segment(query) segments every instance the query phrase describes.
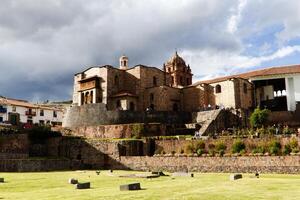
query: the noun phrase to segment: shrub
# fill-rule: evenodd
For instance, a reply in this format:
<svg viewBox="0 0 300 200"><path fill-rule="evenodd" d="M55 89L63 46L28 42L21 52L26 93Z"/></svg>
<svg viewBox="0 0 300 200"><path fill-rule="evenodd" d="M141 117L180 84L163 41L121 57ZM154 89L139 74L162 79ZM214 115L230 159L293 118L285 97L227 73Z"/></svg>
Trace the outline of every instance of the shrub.
<svg viewBox="0 0 300 200"><path fill-rule="evenodd" d="M195 148L193 144L190 143L186 145L185 148L184 152L188 154L196 153L195 152Z"/></svg>
<svg viewBox="0 0 300 200"><path fill-rule="evenodd" d="M257 146L252 150L252 153L257 154L255 153L260 153L264 154L266 151L265 147L261 145Z"/></svg>
<svg viewBox="0 0 300 200"><path fill-rule="evenodd" d="M211 143L209 144L208 145L208 150L209 148L208 152L210 156L214 156L215 154L215 144Z"/></svg>
<svg viewBox="0 0 300 200"><path fill-rule="evenodd" d="M283 134L288 135L292 134L294 131L287 126L285 126L282 131Z"/></svg>
<svg viewBox="0 0 300 200"><path fill-rule="evenodd" d="M280 142L276 140L274 140L270 142L268 146L269 146L269 153L272 155L278 155L280 154L281 146Z"/></svg>
<svg viewBox="0 0 300 200"><path fill-rule="evenodd" d="M256 108L252 114L251 113L250 119L250 123L252 127L258 128L263 126L266 122L269 114L269 110L265 109L261 110L260 108Z"/></svg>
<svg viewBox="0 0 300 200"><path fill-rule="evenodd" d="M292 153L296 153L299 152L299 148L297 139L296 138L292 138L289 143L290 147L291 147L291 151Z"/></svg>
<svg viewBox="0 0 300 200"><path fill-rule="evenodd" d="M200 156L205 153L205 150L203 149L199 149L201 148L197 149L197 152L196 152L198 156Z"/></svg>
<svg viewBox="0 0 300 200"><path fill-rule="evenodd" d="M202 140L198 141L195 145L195 148L196 150L201 149L205 149L205 142Z"/></svg>
<svg viewBox="0 0 300 200"><path fill-rule="evenodd" d="M285 155L289 155L292 151L292 149L289 143L284 146L283 154Z"/></svg>
<svg viewBox="0 0 300 200"><path fill-rule="evenodd" d="M216 143L215 148L216 152L220 154L222 157L224 155L226 148L227 148L225 143L221 141L220 141Z"/></svg>
<svg viewBox="0 0 300 200"><path fill-rule="evenodd" d="M246 148L245 144L240 140L239 139L235 141L234 142L232 146L232 153L240 153L244 151L245 153L245 148Z"/></svg>

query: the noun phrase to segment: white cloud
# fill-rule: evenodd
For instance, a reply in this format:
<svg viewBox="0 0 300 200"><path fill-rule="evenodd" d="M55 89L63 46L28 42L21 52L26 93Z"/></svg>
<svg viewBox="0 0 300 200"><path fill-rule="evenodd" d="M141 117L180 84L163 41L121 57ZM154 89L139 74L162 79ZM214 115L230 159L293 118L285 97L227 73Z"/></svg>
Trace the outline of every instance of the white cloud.
<svg viewBox="0 0 300 200"><path fill-rule="evenodd" d="M235 33L237 31L239 23L240 23L242 15L242 12L245 7L247 3L247 0L239 0L237 7L237 8L232 11L233 14L230 17L228 21L227 27L227 31L230 33Z"/></svg>
<svg viewBox="0 0 300 200"><path fill-rule="evenodd" d="M261 64L268 61L272 61L278 59L288 56L294 53L300 53L300 45L296 46L287 46L282 48L271 54L263 56L252 57L228 52L212 52L199 50L195 51L186 50L182 52L183 57L190 63L194 74L201 74L204 76L200 78L196 76L194 80L195 81L207 79L215 77L222 75L227 75L238 72L245 69L256 66L261 66Z"/></svg>

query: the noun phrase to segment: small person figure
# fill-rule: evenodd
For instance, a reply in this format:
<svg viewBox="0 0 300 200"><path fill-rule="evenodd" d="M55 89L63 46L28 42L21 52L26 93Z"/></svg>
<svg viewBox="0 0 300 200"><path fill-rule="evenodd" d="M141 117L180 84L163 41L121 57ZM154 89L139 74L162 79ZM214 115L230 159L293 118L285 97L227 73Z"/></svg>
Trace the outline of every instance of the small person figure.
<svg viewBox="0 0 300 200"><path fill-rule="evenodd" d="M199 139L201 136L200 132L201 126L202 125L196 124L195 127L195 132L194 137L195 139Z"/></svg>

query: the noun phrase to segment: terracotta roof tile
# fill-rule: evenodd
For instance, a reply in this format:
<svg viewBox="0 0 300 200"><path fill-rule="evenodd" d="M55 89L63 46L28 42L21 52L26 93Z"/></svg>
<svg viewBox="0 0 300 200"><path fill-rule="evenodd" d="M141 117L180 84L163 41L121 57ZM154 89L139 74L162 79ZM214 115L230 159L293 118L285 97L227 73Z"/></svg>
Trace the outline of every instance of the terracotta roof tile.
<svg viewBox="0 0 300 200"><path fill-rule="evenodd" d="M226 76L208 80L200 81L193 84L193 85L197 85L203 83L208 83L208 84L225 81L232 78L241 78L248 79L256 77L272 75L287 74L291 74L300 73L300 65L292 65L288 66L274 67L257 70L252 71L239 74Z"/></svg>

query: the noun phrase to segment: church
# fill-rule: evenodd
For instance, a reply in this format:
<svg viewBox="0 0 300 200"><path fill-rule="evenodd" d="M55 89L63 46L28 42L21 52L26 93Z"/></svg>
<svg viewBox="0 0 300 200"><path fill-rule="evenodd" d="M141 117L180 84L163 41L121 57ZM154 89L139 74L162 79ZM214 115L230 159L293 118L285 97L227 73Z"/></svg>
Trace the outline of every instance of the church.
<svg viewBox="0 0 300 200"><path fill-rule="evenodd" d="M115 67L110 65L97 66L91 67L74 75L73 105L80 105L100 103L105 104L107 110L120 110L143 111L149 110L162 111L178 111L195 112L209 108L220 107L224 108L247 109L253 107L253 84L246 79L234 77L216 82L199 82L193 84L192 80L193 76L190 66L186 63L184 59L176 52L160 69L156 67L141 65L129 66L129 59L125 56L121 56L119 60L119 67Z"/></svg>

